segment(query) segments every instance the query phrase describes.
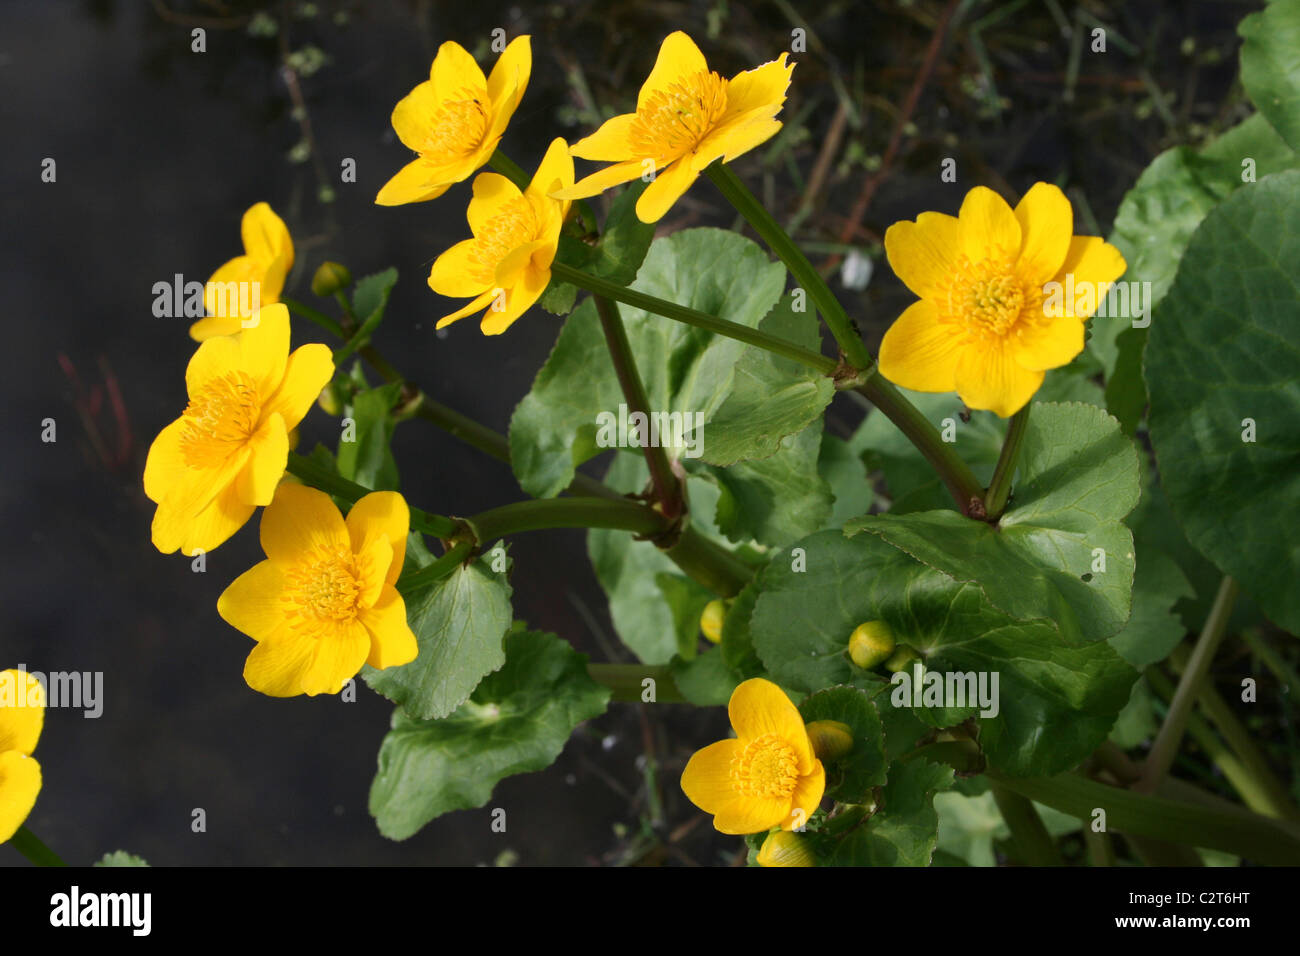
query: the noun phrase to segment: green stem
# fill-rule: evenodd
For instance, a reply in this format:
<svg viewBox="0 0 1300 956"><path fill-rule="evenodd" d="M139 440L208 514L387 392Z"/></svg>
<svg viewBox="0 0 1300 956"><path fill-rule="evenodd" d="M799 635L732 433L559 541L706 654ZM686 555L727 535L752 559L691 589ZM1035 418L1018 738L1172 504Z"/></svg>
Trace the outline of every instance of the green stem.
<svg viewBox="0 0 1300 956"><path fill-rule="evenodd" d="M334 352L334 363L336 367L340 365L351 355L365 346L368 342L369 336L378 325L384 316L384 309L377 309L375 313L368 317L348 340Z"/></svg>
<svg viewBox="0 0 1300 956"><path fill-rule="evenodd" d="M1257 628L1245 628L1242 632L1242 638L1279 680L1288 686L1295 699L1300 700L1300 676L1288 664Z"/></svg>
<svg viewBox="0 0 1300 956"><path fill-rule="evenodd" d="M611 689L613 701L642 702L645 688L642 682L648 677L654 681L654 702L686 702L676 684L670 665L654 665L603 663L588 663L588 672L592 679Z"/></svg>
<svg viewBox="0 0 1300 956"><path fill-rule="evenodd" d="M559 262L553 262L551 268L553 276L593 293L641 310L678 321L773 352L808 366L826 375L833 375L839 368L838 363L828 357L796 345L782 338L733 322L630 289Z"/></svg>
<svg viewBox="0 0 1300 956"><path fill-rule="evenodd" d="M1190 713L1199 692L1200 685L1224 636L1238 590L1236 582L1229 576L1224 576L1203 628L1156 739L1144 763L1142 776L1133 787L1139 793L1153 793L1172 764L1182 739Z"/></svg>
<svg viewBox="0 0 1300 956"><path fill-rule="evenodd" d="M1063 866L1064 862L1054 841L1044 825L1031 800L1015 792L994 784L992 791L995 802L1011 832L1012 839L1024 863L1031 866Z"/></svg>
<svg viewBox="0 0 1300 956"><path fill-rule="evenodd" d="M437 582L452 572L456 566L462 563L471 555L474 545L469 541L460 541L438 558L421 569L399 579L397 589L404 595L408 595L427 585Z"/></svg>
<svg viewBox="0 0 1300 956"><path fill-rule="evenodd" d="M327 493L354 503L373 490L330 472L308 458L296 453L289 454L286 470L307 484ZM451 538L463 530L461 524L453 519L410 507L412 529L444 539Z"/></svg>
<svg viewBox="0 0 1300 956"><path fill-rule="evenodd" d="M1113 843L1108 833L1095 831L1085 822L1082 830L1087 848L1090 861L1093 866L1108 867L1116 865L1116 856Z"/></svg>
<svg viewBox="0 0 1300 956"><path fill-rule="evenodd" d="M729 598L739 593L753 579L754 571L730 552L699 532L688 522L675 543L664 551L665 556L675 563L695 581L722 597Z"/></svg>
<svg viewBox="0 0 1300 956"><path fill-rule="evenodd" d="M944 442L934 425L893 385L882 377L876 369L871 369L865 380L854 389L866 397L902 431L933 467L949 491L962 514L976 518L984 518L984 489L969 467L957 454L953 445Z"/></svg>
<svg viewBox="0 0 1300 956"><path fill-rule="evenodd" d="M704 171L725 197L749 223L787 267L798 284L807 291L837 342L848 363L858 370L866 371L875 363L844 309L825 281L781 226L725 163L715 162Z"/></svg>
<svg viewBox="0 0 1300 956"><path fill-rule="evenodd" d="M527 188L530 182L530 177L526 171L505 154L499 147L494 152L487 163L493 170L507 178L522 191Z"/></svg>
<svg viewBox="0 0 1300 956"><path fill-rule="evenodd" d="M63 867L68 865L26 826L20 826L8 842L15 849L35 865L43 867Z"/></svg>
<svg viewBox="0 0 1300 956"><path fill-rule="evenodd" d="M290 312L310 321L336 337L341 339L345 338L344 332L336 320L315 309L291 299L281 296L280 301Z"/></svg>
<svg viewBox="0 0 1300 956"><path fill-rule="evenodd" d="M664 533L671 529L671 523L651 507L629 499L612 499L587 497L527 500L497 507L465 519L479 544L483 545L507 535L528 531L561 528L605 528L629 531L646 537Z"/></svg>
<svg viewBox="0 0 1300 956"><path fill-rule="evenodd" d="M1018 461L1020 448L1027 429L1032 402L1027 402L1011 419L1005 439L983 504L989 521L993 521L1000 517L1007 504Z"/></svg>
<svg viewBox="0 0 1300 956"><path fill-rule="evenodd" d="M630 412L641 414L646 422L650 421L649 399L637 368L628 336L615 303L601 295L593 295L594 300L610 353L614 368ZM647 434L641 443L660 510L670 521L681 515L684 505L681 486L663 447L650 442Z"/></svg>

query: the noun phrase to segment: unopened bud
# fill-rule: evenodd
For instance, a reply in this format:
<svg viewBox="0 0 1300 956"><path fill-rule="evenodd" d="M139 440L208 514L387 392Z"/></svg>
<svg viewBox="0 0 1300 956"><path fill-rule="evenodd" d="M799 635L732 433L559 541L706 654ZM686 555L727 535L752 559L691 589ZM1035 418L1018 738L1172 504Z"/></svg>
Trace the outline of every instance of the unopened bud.
<svg viewBox="0 0 1300 956"><path fill-rule="evenodd" d="M721 641L723 625L727 610L725 602L721 600L713 600L706 605L701 615L700 622L700 629L706 639L715 644Z"/></svg>
<svg viewBox="0 0 1300 956"><path fill-rule="evenodd" d="M849 642L849 653L853 663L864 670L875 668L889 658L896 648L892 630L884 621L876 620L860 624L851 635Z"/></svg>
<svg viewBox="0 0 1300 956"><path fill-rule="evenodd" d="M806 730L813 747L814 752L818 759L824 762L832 762L840 759L848 754L854 747L852 729L842 722L831 720L817 720L806 725Z"/></svg>
<svg viewBox="0 0 1300 956"><path fill-rule="evenodd" d="M345 403L339 385L335 380L325 385L318 397L318 405L327 415L336 416L341 415Z"/></svg>
<svg viewBox="0 0 1300 956"><path fill-rule="evenodd" d="M790 831L775 831L766 838L757 856L757 862L764 867L809 867L816 866L816 860L808 845L806 838Z"/></svg>
<svg viewBox="0 0 1300 956"><path fill-rule="evenodd" d="M886 660L884 665L886 669L893 673L908 669L911 662L918 659L920 655L912 648L907 645L898 645L894 653Z"/></svg>
<svg viewBox="0 0 1300 956"><path fill-rule="evenodd" d="M336 262L325 261L318 269L312 279L311 288L314 294L321 297L330 297L336 293L344 290L351 285L352 281L351 273L346 267Z"/></svg>

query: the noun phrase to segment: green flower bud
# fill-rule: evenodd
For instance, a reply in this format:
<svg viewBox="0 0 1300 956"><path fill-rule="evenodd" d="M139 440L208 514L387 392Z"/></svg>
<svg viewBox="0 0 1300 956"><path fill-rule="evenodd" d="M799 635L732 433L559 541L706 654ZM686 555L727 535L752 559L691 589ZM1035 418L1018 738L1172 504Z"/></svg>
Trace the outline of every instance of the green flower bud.
<svg viewBox="0 0 1300 956"><path fill-rule="evenodd" d="M331 381L322 390L319 395L317 404L323 411L332 416L337 416L342 413L345 403L337 382Z"/></svg>
<svg viewBox="0 0 1300 956"><path fill-rule="evenodd" d="M321 297L329 297L351 285L352 279L350 271L344 266L336 262L326 261L318 268L311 282L311 289L314 294Z"/></svg>
<svg viewBox="0 0 1300 956"><path fill-rule="evenodd" d="M726 603L721 600L712 600L705 606L700 619L700 629L706 639L712 643L717 644L721 641L723 624L727 610Z"/></svg>
<svg viewBox="0 0 1300 956"><path fill-rule="evenodd" d="M895 649L895 642L892 630L886 622L877 620L860 624L851 635L849 642L849 653L853 663L864 670L875 668L889 658Z"/></svg>
<svg viewBox="0 0 1300 956"><path fill-rule="evenodd" d="M894 653L886 660L884 665L887 670L894 673L908 669L912 661L919 659L919 654L912 648L906 645L898 645Z"/></svg>
<svg viewBox="0 0 1300 956"><path fill-rule="evenodd" d="M764 867L809 867L816 866L816 861L804 837L789 831L775 831L766 838L757 856L757 862Z"/></svg>
<svg viewBox="0 0 1300 956"><path fill-rule="evenodd" d="M833 762L847 755L853 749L854 743L851 727L841 722L832 720L818 720L807 724L806 729L817 758L824 762Z"/></svg>

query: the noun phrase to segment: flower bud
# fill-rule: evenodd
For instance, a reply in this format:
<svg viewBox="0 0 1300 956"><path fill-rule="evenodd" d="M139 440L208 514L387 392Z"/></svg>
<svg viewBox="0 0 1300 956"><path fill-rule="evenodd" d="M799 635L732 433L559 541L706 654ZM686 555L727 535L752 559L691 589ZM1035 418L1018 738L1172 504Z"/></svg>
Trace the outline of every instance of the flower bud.
<svg viewBox="0 0 1300 956"><path fill-rule="evenodd" d="M337 382L332 381L323 388L318 397L318 405L327 415L336 416L341 415L345 403Z"/></svg>
<svg viewBox="0 0 1300 956"><path fill-rule="evenodd" d="M841 722L832 720L819 720L806 724L806 730L817 758L824 762L833 762L845 756L852 750L854 745L851 727Z"/></svg>
<svg viewBox="0 0 1300 956"><path fill-rule="evenodd" d="M894 673L908 669L912 661L919 659L919 654L912 648L907 645L898 645L893 654L886 660L884 665L887 670Z"/></svg>
<svg viewBox="0 0 1300 956"><path fill-rule="evenodd" d="M725 601L720 600L712 600L705 606L700 619L700 629L706 639L715 644L721 642L723 624L727 610Z"/></svg>
<svg viewBox="0 0 1300 956"><path fill-rule="evenodd" d="M889 658L895 649L895 642L892 630L884 621L876 620L860 624L851 635L849 642L849 653L853 663L863 670L875 668Z"/></svg>
<svg viewBox="0 0 1300 956"><path fill-rule="evenodd" d="M311 288L314 294L321 297L328 297L347 288L352 282L351 272L344 266L336 262L325 261L318 269L312 279Z"/></svg>
<svg viewBox="0 0 1300 956"><path fill-rule="evenodd" d="M757 862L764 867L809 867L816 866L816 861L804 837L790 831L775 831L766 838L757 856Z"/></svg>

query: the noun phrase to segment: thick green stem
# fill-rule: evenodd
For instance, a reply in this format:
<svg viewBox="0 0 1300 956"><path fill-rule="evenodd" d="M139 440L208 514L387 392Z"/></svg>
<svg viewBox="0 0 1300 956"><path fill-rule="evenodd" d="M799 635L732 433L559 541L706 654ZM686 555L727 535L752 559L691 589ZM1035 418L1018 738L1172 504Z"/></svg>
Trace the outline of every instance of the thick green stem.
<svg viewBox="0 0 1300 956"><path fill-rule="evenodd" d="M984 502L985 509L988 520L993 521L1000 517L1006 506L1010 494L1013 478L1018 462L1020 448L1027 429L1032 402L1028 402L1012 417Z"/></svg>
<svg viewBox="0 0 1300 956"><path fill-rule="evenodd" d="M735 597L753 578L753 570L728 551L694 529L688 523L674 544L664 551L665 555L698 583L724 598Z"/></svg>
<svg viewBox="0 0 1300 956"><path fill-rule="evenodd" d="M630 412L642 414L644 422L651 421L651 412L648 396L636 365L626 330L615 303L601 295L592 295L610 352L614 368ZM679 517L684 509L683 491L664 448L650 441L650 435L641 435L641 442L659 509L670 520Z"/></svg>
<svg viewBox="0 0 1300 956"><path fill-rule="evenodd" d="M408 595L423 587L436 582L450 574L456 567L470 557L474 547L473 541L460 541L441 556L421 569L399 579L397 587L404 595Z"/></svg>
<svg viewBox="0 0 1300 956"><path fill-rule="evenodd" d="M588 672L593 680L611 689L613 700L626 702L685 702L686 698L681 693L674 680L671 667L667 665L655 665L600 663L588 663ZM653 686L653 694L649 701L644 698ZM648 686L643 682L648 678L654 683Z"/></svg>
<svg viewBox="0 0 1300 956"><path fill-rule="evenodd" d="M1206 621L1170 705L1164 722L1144 763L1142 776L1133 787L1140 793L1153 793L1172 764L1183 737L1189 715L1199 693L1201 683L1224 636L1238 590L1236 582L1229 576L1224 576Z"/></svg>
<svg viewBox="0 0 1300 956"><path fill-rule="evenodd" d="M1064 862L1053 839L1042 822L1031 800L1002 786L994 785L992 791L994 799L1011 833L1012 839L1024 863L1031 866L1063 866Z"/></svg>
<svg viewBox="0 0 1300 956"><path fill-rule="evenodd" d="M367 494L372 493L370 489L330 472L310 459L296 453L290 453L286 470L307 484L327 493L354 503ZM452 537L461 531L461 525L452 518L430 513L410 507L410 526L415 530L444 539Z"/></svg>
<svg viewBox="0 0 1300 956"><path fill-rule="evenodd" d="M728 166L721 162L715 162L704 171L725 197L749 223L787 267L796 281L809 295L835 338L848 363L861 372L871 368L874 362L843 307L832 293L828 285L785 231Z"/></svg>
<svg viewBox="0 0 1300 956"><path fill-rule="evenodd" d="M29 829L25 826L21 826L8 841L11 846L36 866L49 867L63 867L68 865Z"/></svg>
<svg viewBox="0 0 1300 956"><path fill-rule="evenodd" d="M488 164L495 171L508 179L521 190L526 189L530 182L530 177L526 171L505 154L499 147L494 152L490 158Z"/></svg>
<svg viewBox="0 0 1300 956"><path fill-rule="evenodd" d="M336 320L315 309L293 300L282 296L279 300L290 312L308 320L336 337L341 339L345 338L344 332Z"/></svg>
<svg viewBox="0 0 1300 956"><path fill-rule="evenodd" d="M773 352L808 366L826 375L833 375L840 366L835 360L799 346L782 338L625 287L556 261L551 267L553 276L590 292L645 311L678 321Z"/></svg>
<svg viewBox="0 0 1300 956"><path fill-rule="evenodd" d="M894 386L873 369L855 390L866 397L895 424L931 464L949 491L962 514L975 518L984 518L984 489L968 466L959 456L952 445L943 441L935 426Z"/></svg>
<svg viewBox="0 0 1300 956"><path fill-rule="evenodd" d="M522 501L487 510L464 521L472 529L479 544L483 545L506 535L528 531L561 528L605 528L629 531L639 535L651 536L668 532L672 523L649 506L630 499L612 499L588 497L574 497Z"/></svg>

